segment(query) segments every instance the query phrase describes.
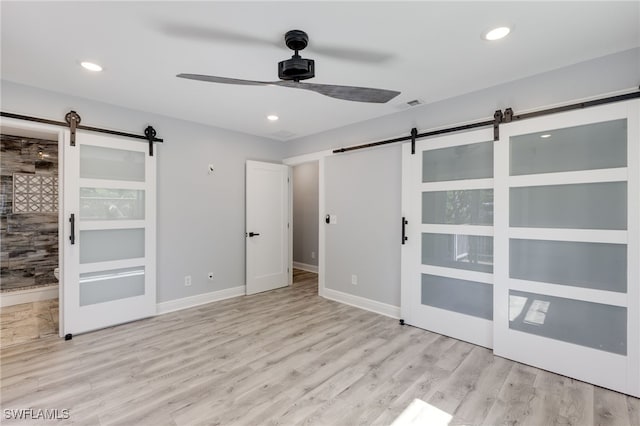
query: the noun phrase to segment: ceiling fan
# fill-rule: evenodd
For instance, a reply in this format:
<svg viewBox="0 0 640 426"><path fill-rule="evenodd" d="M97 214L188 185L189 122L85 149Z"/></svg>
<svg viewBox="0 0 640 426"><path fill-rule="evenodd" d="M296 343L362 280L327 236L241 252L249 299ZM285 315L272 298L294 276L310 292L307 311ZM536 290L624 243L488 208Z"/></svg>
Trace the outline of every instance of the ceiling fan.
<svg viewBox="0 0 640 426"><path fill-rule="evenodd" d="M284 38L287 47L294 51L294 55L289 59L278 62L278 76L280 80L271 82L239 79L196 74L178 74L177 77L182 78L217 83L241 85L268 86L278 86L308 90L316 92L326 96L344 100L371 103L386 103L401 93L397 91L353 86L344 86L323 84L301 83L301 80L306 80L315 77L315 60L303 58L298 53L308 45L308 35L302 30L291 30L286 33Z"/></svg>

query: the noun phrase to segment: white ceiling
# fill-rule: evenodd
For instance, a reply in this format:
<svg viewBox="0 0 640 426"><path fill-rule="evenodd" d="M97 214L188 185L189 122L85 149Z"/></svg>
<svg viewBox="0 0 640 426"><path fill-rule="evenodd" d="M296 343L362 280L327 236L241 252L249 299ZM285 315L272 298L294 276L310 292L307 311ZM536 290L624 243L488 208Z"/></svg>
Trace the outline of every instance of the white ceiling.
<svg viewBox="0 0 640 426"><path fill-rule="evenodd" d="M275 139L292 139L401 111L413 98L428 103L608 54L640 46L640 2L514 2L164 2L35 2L1 1L1 79L86 98ZM176 73L193 73L267 81L277 80L277 62L292 56L281 38L289 29L302 29L310 35L310 45L301 55L316 60L316 77L308 82L385 88L403 92L387 104L369 104L337 100L308 91L274 87L233 86L178 79ZM387 59L379 62L364 62L327 56L322 49L363 49ZM492 43L480 39L483 30L506 24L515 28L508 38ZM104 72L93 75L78 66L83 59L103 64ZM281 116L278 122L266 121L268 113Z"/></svg>

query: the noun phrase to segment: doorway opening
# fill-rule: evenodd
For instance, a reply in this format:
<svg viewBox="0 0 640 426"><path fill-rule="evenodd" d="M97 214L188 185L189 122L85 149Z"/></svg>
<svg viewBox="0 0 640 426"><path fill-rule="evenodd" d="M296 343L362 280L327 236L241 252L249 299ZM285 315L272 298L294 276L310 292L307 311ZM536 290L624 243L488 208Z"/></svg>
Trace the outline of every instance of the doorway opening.
<svg viewBox="0 0 640 426"><path fill-rule="evenodd" d="M3 331L1 342L3 348L59 334L60 315L59 298L60 258L59 253L60 241L60 212L59 175L61 164L59 152L61 135L58 131L41 129L31 126L12 126L3 121L0 127L0 186L0 252L0 304L2 308L1 327Z"/></svg>
<svg viewBox="0 0 640 426"><path fill-rule="evenodd" d="M319 218L319 161L313 161L292 166L292 221L292 252L293 268L314 273L318 273L319 234L318 230Z"/></svg>

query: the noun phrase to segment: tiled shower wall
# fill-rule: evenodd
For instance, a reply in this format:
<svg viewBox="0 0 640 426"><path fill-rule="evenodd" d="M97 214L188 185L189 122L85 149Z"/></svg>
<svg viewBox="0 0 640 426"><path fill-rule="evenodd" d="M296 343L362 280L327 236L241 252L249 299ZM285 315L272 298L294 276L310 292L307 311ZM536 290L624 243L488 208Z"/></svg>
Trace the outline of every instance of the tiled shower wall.
<svg viewBox="0 0 640 426"><path fill-rule="evenodd" d="M0 213L0 290L7 291L57 283L52 271L58 266L58 231L57 194L52 193L58 174L58 142L7 135L0 135L0 176L1 180ZM16 179L18 192L14 194L14 173ZM18 205L14 209L14 198ZM34 178L29 175L35 175L42 178Z"/></svg>

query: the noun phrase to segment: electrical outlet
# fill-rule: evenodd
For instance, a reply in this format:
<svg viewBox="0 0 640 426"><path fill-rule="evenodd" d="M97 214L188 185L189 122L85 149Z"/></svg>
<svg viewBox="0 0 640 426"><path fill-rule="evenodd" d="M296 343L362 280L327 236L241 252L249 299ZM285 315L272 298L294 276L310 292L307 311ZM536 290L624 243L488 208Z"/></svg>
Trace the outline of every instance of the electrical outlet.
<svg viewBox="0 0 640 426"><path fill-rule="evenodd" d="M316 254L315 252L311 252L311 258L314 259L316 258Z"/></svg>
<svg viewBox="0 0 640 426"><path fill-rule="evenodd" d="M186 275L184 278L184 285L187 286L191 286L192 284L192 279L190 275Z"/></svg>
<svg viewBox="0 0 640 426"><path fill-rule="evenodd" d="M209 280L213 281L214 277L214 276L213 272L209 272L208 275L208 280Z"/></svg>
<svg viewBox="0 0 640 426"><path fill-rule="evenodd" d="M358 279L357 275L353 274L352 273L351 280L351 284L354 285L358 285Z"/></svg>

